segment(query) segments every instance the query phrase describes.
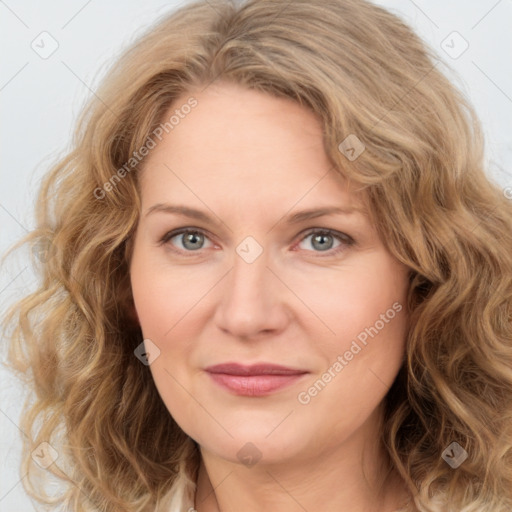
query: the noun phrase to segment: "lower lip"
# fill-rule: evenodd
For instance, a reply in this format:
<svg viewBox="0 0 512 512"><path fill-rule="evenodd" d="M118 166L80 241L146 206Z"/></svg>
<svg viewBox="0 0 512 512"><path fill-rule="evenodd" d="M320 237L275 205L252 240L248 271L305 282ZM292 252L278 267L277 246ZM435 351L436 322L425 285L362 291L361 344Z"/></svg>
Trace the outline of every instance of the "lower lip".
<svg viewBox="0 0 512 512"><path fill-rule="evenodd" d="M290 385L306 375L307 374L280 375L270 374L245 376L216 373L209 373L210 377L218 384L237 395L246 396L264 396Z"/></svg>

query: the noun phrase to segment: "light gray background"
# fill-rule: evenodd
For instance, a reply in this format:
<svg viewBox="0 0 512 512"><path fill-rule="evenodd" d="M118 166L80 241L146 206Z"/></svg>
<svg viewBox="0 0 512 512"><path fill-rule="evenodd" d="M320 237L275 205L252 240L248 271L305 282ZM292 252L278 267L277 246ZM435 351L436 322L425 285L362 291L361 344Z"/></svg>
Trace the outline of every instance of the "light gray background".
<svg viewBox="0 0 512 512"><path fill-rule="evenodd" d="M86 99L93 94L107 66L123 48L156 19L186 2L150 0L144 2L129 0L104 2L85 0L39 2L0 0L0 101L1 111L0 254L33 226L33 205L40 178L57 157L63 155L68 147L76 118ZM504 188L512 185L512 33L512 0L460 0L449 2L442 0L380 0L377 2L403 17L437 52L453 71L450 76L465 93L477 110L486 134L486 155L490 176ZM28 512L40 509L24 494L19 464L21 433L17 425L25 392L13 376L1 366L0 371L1 398L0 410L0 512ZM34 279L25 256L10 259L0 275L0 307L3 312L6 306L33 286ZM49 36L39 35L46 30L58 44L57 50L47 58L42 58L30 45L51 49ZM458 32L469 45L466 51L456 58L465 43L454 31ZM1 344L3 361L6 343Z"/></svg>

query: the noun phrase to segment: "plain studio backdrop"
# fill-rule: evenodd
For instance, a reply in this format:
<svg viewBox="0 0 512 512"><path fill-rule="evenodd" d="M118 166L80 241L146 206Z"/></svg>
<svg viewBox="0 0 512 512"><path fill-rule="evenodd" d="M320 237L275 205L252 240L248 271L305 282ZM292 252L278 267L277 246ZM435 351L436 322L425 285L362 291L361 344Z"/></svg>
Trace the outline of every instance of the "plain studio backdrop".
<svg viewBox="0 0 512 512"><path fill-rule="evenodd" d="M68 149L77 116L86 101L95 91L108 66L120 52L157 19L188 1L156 0L139 1L133 0L102 2L95 0L54 0L47 2L0 0L0 43L2 50L0 78L1 125L0 254L34 226L33 206L40 179L52 163ZM378 0L380 4L402 17L437 52L438 56L451 70L449 76L474 105L482 123L486 138L486 158L490 175L511 198L512 188L512 43L512 0L460 0L449 2L442 0ZM18 426L20 411L26 392L9 372L0 366L0 512L30 512L41 509L24 494L20 469L21 432ZM26 251L13 258L9 258L0 275L0 310L2 315L7 305L33 287L34 281ZM0 355L5 361L5 340Z"/></svg>

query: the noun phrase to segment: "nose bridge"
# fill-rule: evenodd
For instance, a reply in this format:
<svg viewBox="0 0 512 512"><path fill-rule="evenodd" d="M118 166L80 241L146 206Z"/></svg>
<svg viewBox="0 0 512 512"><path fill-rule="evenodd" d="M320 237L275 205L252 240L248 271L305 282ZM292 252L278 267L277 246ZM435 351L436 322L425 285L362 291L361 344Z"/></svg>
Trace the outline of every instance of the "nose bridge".
<svg viewBox="0 0 512 512"><path fill-rule="evenodd" d="M267 268L268 263L268 256L265 251L256 257L246 258L244 254L240 255L240 245L233 259L233 267L227 282L226 298L235 303L239 309L243 309L244 304L248 305L251 304L254 308L258 302L260 308L264 307L264 303L268 303L271 293L271 285L268 278L271 273Z"/></svg>
<svg viewBox="0 0 512 512"><path fill-rule="evenodd" d="M268 275L270 272L267 267L268 263L267 253L263 253L253 260L246 259L238 253L234 258L232 271L229 281L229 288L228 292L242 299L251 301L258 298L265 299L265 285L268 280Z"/></svg>
<svg viewBox="0 0 512 512"><path fill-rule="evenodd" d="M258 248L250 241L240 243L233 257L233 266L225 280L216 314L217 325L222 328L229 331L234 335L247 337L255 335L262 331L267 331L281 328L286 318L281 302L281 294L278 283L273 274L267 267L270 263L268 253L260 246L261 250L255 250Z"/></svg>

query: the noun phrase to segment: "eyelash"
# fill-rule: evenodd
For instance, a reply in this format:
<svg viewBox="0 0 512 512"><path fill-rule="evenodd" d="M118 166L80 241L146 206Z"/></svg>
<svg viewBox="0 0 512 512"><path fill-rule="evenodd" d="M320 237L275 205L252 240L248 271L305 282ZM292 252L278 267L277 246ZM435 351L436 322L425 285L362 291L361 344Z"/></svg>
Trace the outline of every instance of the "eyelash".
<svg viewBox="0 0 512 512"><path fill-rule="evenodd" d="M336 255L350 247L354 246L356 242L352 237L344 233L325 228L311 228L304 233L298 244L304 240L309 236L314 235L330 235L342 243L336 248L325 251L326 256L331 256ZM199 228L187 227L189 228L182 228L168 232L159 240L159 245L166 245L173 238L179 235L189 233L195 233L200 234L207 238L209 238L206 232ZM202 250L192 251L185 251L176 248L170 244L171 250L180 254L187 254L187 256L194 256ZM325 257L320 253L323 251L307 251L312 252L319 253L319 257Z"/></svg>

